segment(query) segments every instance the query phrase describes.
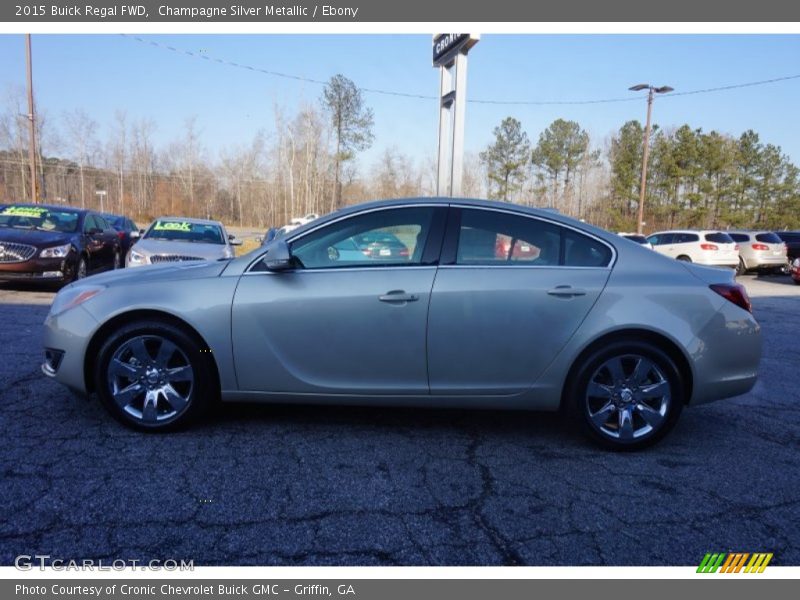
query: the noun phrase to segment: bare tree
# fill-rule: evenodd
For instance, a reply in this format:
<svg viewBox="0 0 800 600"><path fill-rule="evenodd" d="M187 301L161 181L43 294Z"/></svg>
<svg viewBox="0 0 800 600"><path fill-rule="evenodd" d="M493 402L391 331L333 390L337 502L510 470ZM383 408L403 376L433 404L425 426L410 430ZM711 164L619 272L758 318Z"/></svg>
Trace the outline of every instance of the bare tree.
<svg viewBox="0 0 800 600"><path fill-rule="evenodd" d="M90 164L97 149L96 133L97 123L82 109L76 109L64 114L64 121L69 139L69 144L72 156L78 166L79 172L81 208L86 206L86 194L85 177L86 167Z"/></svg>

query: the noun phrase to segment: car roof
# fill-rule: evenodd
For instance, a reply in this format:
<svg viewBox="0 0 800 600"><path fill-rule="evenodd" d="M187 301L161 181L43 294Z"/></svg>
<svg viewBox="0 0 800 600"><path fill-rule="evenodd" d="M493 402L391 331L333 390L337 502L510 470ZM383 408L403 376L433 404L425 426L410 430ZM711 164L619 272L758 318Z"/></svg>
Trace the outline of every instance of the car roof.
<svg viewBox="0 0 800 600"><path fill-rule="evenodd" d="M720 229L694 230L696 229L671 229L669 230L665 230L654 232L650 235L662 234L667 233L687 233L696 234L719 233L730 233Z"/></svg>
<svg viewBox="0 0 800 600"><path fill-rule="evenodd" d="M403 206L428 205L455 206L469 208L480 208L498 210L533 216L571 227L592 234L612 244L619 239L617 235L604 229L576 219L566 216L559 212L550 209L527 206L506 202L469 198L435 197L417 197L415 198L389 199L378 200L347 206L332 212L306 224L302 225L291 231L290 239L297 237L330 221L337 220L345 216L371 210Z"/></svg>

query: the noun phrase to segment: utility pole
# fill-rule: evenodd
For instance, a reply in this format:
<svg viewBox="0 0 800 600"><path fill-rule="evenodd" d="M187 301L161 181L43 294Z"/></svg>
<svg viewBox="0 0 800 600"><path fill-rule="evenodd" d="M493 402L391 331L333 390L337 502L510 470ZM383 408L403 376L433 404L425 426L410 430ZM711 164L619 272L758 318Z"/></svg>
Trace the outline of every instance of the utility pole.
<svg viewBox="0 0 800 600"><path fill-rule="evenodd" d="M641 235L643 232L643 226L644 206L646 194L646 189L647 167L649 155L649 141L651 133L651 117L654 94L659 93L667 93L674 90L668 86L655 87L649 84L639 84L628 89L634 91L648 90L647 103L647 113L645 130L643 144L643 154L640 189L640 196L638 205L637 226L637 234Z"/></svg>
<svg viewBox="0 0 800 600"><path fill-rule="evenodd" d="M26 56L27 78L28 117L29 125L29 155L31 186L31 203L38 203L36 164L36 138L35 121L32 70L31 34L26 34Z"/></svg>

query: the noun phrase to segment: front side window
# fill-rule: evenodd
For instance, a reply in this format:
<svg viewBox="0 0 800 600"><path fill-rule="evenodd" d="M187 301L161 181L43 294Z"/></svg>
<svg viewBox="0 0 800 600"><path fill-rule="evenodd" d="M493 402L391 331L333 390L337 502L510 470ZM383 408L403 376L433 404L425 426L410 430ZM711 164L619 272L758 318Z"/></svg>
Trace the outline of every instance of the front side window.
<svg viewBox="0 0 800 600"><path fill-rule="evenodd" d="M376 211L341 220L302 236L291 244L292 255L299 268L314 269L354 267L405 266L421 264L424 247L431 228L434 211L433 207L417 207Z"/></svg>
<svg viewBox="0 0 800 600"><path fill-rule="evenodd" d="M465 265L556 266L605 267L611 262L612 252L605 244L579 233L542 220L499 212L471 209L462 209L461 220L455 264Z"/></svg>

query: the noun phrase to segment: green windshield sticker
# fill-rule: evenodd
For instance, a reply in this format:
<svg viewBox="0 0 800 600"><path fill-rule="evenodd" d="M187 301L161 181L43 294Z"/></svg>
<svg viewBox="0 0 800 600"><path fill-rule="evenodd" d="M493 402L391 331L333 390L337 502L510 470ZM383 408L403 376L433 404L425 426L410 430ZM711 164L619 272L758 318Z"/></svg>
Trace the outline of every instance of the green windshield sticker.
<svg viewBox="0 0 800 600"><path fill-rule="evenodd" d="M40 218L48 212L48 210L43 208L19 206L9 206L2 211L1 215L20 216Z"/></svg>
<svg viewBox="0 0 800 600"><path fill-rule="evenodd" d="M187 222L164 222L158 221L154 227L154 230L159 231L176 231L191 232L191 224Z"/></svg>

